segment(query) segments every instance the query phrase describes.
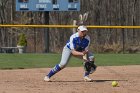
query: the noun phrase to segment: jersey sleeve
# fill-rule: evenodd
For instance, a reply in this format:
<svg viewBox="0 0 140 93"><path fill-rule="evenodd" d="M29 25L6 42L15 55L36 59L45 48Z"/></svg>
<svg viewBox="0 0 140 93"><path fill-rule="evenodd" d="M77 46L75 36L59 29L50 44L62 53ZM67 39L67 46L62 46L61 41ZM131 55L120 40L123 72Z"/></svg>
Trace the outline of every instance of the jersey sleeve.
<svg viewBox="0 0 140 93"><path fill-rule="evenodd" d="M84 49L87 50L88 50L90 43L90 37L88 35L87 39L89 40L88 46Z"/></svg>
<svg viewBox="0 0 140 93"><path fill-rule="evenodd" d="M74 47L74 38L73 34L70 38L70 43L69 41L70 46L70 50L71 48L73 51Z"/></svg>

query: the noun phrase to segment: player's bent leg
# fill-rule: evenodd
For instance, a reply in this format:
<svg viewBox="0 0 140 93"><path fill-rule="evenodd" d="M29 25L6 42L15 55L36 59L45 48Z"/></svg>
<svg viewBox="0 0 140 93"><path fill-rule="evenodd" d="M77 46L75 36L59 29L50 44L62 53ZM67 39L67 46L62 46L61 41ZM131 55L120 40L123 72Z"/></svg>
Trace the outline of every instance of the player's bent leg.
<svg viewBox="0 0 140 93"><path fill-rule="evenodd" d="M91 81L93 80L89 78L90 70L90 65L88 65L88 62L84 62L84 71L85 69L84 77L84 81L90 82Z"/></svg>
<svg viewBox="0 0 140 93"><path fill-rule="evenodd" d="M95 71L96 71L97 66L94 64L94 61L90 61L88 62L84 62L84 71L85 69L84 80L87 81L93 81L93 80L89 78L89 74L91 74Z"/></svg>
<svg viewBox="0 0 140 93"><path fill-rule="evenodd" d="M97 65L95 65L95 58L93 53L91 52L89 52L88 55L89 62L91 66L90 73L91 75L95 70L96 72Z"/></svg>
<svg viewBox="0 0 140 93"><path fill-rule="evenodd" d="M95 60L93 53L92 52L88 52L87 57L87 61L84 62L84 70L85 68L84 80L89 82L92 81L93 81L93 80L89 78L89 74L91 74L95 71L97 66L94 64L94 58Z"/></svg>

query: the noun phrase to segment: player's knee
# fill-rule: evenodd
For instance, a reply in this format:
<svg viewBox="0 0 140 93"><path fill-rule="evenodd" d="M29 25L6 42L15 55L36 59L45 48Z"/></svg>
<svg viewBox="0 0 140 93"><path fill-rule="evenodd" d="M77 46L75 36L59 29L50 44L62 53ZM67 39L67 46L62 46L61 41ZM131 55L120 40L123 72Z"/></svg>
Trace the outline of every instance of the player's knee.
<svg viewBox="0 0 140 93"><path fill-rule="evenodd" d="M59 64L59 66L61 69L65 68L66 65Z"/></svg>
<svg viewBox="0 0 140 93"><path fill-rule="evenodd" d="M89 51L88 56L89 61L94 61L95 57L94 59L94 55L91 51L90 53Z"/></svg>
<svg viewBox="0 0 140 93"><path fill-rule="evenodd" d="M95 59L93 55L92 55L88 57L89 59L89 61L94 61L94 59Z"/></svg>

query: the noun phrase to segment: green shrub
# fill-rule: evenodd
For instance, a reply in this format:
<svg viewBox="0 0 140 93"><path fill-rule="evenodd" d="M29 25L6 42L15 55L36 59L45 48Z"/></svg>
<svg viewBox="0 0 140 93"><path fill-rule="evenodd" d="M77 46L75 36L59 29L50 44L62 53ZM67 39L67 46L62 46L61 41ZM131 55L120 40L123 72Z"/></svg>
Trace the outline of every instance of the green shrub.
<svg viewBox="0 0 140 93"><path fill-rule="evenodd" d="M27 42L26 37L24 33L21 33L19 36L18 44L16 45L22 46L26 46L27 44Z"/></svg>

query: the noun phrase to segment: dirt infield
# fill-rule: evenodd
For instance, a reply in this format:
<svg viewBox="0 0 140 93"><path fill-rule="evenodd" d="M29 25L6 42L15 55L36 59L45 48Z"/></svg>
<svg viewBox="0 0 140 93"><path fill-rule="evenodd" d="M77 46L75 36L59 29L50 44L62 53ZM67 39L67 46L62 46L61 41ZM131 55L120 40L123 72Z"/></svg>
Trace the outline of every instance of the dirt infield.
<svg viewBox="0 0 140 93"><path fill-rule="evenodd" d="M52 82L44 82L43 79L45 75L46 72L49 72L50 68L29 69L11 70L0 70L0 93L140 93L140 66L100 66L102 67L98 67L97 71L90 76L90 77L94 79L94 81L92 82L84 82L83 79L83 68L81 67L71 67L73 68L68 67L64 69L53 77L51 78L52 80ZM117 87L113 87L111 86L111 82L115 80L119 83L119 86Z"/></svg>

